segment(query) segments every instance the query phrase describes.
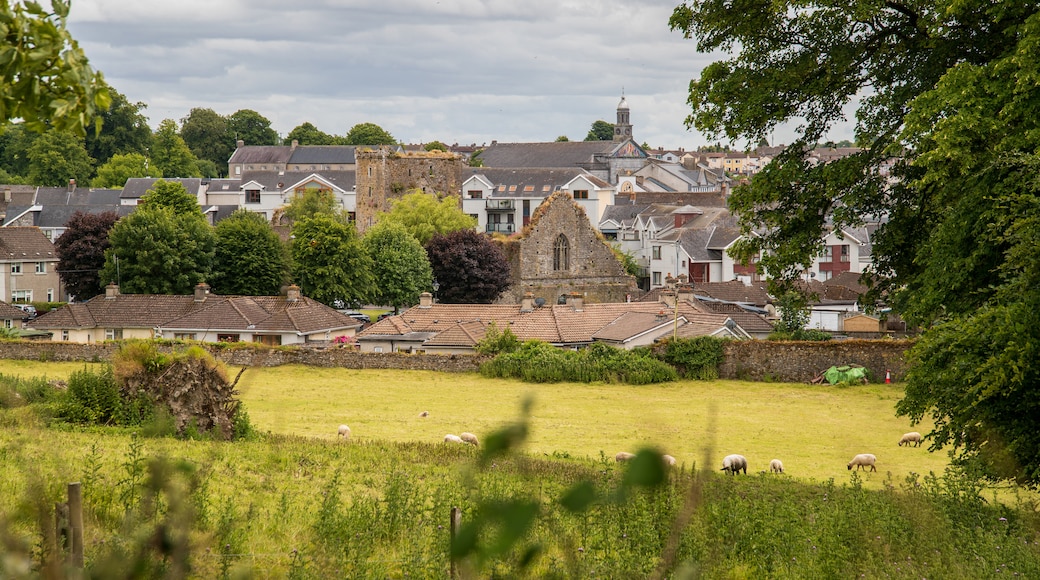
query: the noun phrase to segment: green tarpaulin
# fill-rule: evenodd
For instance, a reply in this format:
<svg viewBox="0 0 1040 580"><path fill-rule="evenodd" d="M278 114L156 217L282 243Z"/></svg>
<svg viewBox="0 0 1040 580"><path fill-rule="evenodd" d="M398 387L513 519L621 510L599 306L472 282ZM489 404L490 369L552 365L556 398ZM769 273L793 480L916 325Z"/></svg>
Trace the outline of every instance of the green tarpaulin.
<svg viewBox="0 0 1040 580"><path fill-rule="evenodd" d="M863 382L869 370L863 367L839 366L833 366L824 372L824 377L830 384Z"/></svg>

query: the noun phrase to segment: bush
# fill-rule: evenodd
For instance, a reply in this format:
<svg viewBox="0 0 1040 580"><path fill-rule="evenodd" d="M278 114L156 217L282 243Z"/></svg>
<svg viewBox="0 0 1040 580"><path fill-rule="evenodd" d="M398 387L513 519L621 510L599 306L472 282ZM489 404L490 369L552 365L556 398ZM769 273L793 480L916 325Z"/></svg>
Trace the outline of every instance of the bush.
<svg viewBox="0 0 1040 580"><path fill-rule="evenodd" d="M497 355L503 353L514 352L521 347L521 343L514 333L507 327L503 330L499 331L495 323L491 322L488 326L485 333L485 337L475 345L475 350L478 354L487 355Z"/></svg>
<svg viewBox="0 0 1040 580"><path fill-rule="evenodd" d="M61 413L62 417L74 422L80 422L104 424L116 424L121 417L122 402L111 367L107 367L96 373L87 369L75 372L69 377L66 405Z"/></svg>
<svg viewBox="0 0 1040 580"><path fill-rule="evenodd" d="M0 374L0 408L10 408L37 403L52 401L58 398L58 390L42 377L23 378L14 376L8 376Z"/></svg>
<svg viewBox="0 0 1040 580"><path fill-rule="evenodd" d="M718 370L723 360L725 339L709 336L668 340L663 343L663 351L660 356L663 361L676 368L682 377L702 380L713 380L718 378L719 374Z"/></svg>
<svg viewBox="0 0 1040 580"><path fill-rule="evenodd" d="M526 341L514 352L502 353L481 366L480 372L485 376L518 378L528 382L548 383L565 381L646 384L675 380L678 375L674 369L652 357L647 351L628 351L600 343L595 343L580 351L565 350L540 341Z"/></svg>

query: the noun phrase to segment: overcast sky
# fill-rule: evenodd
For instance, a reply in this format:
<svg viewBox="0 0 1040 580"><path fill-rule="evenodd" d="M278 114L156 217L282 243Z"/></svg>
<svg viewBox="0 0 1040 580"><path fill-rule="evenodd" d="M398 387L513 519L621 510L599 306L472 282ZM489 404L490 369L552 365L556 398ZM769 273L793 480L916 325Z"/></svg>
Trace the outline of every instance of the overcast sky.
<svg viewBox="0 0 1040 580"><path fill-rule="evenodd" d="M710 60L695 52L695 42L667 28L674 0L73 0L68 26L95 68L103 72L108 83L133 102L143 102L153 128L166 117L179 121L194 107L210 108L225 116L243 108L258 111L282 136L305 121L330 134L343 135L358 122L374 122L405 143L440 140L450 144L553 141L559 135L582 141L594 120L614 121L622 89L629 103L635 140L657 147L692 149L709 141L684 125L688 84Z"/></svg>

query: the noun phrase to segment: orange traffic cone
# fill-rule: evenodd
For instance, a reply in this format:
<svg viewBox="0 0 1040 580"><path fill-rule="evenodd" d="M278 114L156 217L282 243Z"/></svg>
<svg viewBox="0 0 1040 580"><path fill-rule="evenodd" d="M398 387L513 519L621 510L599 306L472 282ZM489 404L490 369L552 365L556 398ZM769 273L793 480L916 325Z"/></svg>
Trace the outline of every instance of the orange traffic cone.
<svg viewBox="0 0 1040 580"><path fill-rule="evenodd" d="M891 382L890 370L886 369L886 373L885 382L886 384L890 384Z"/></svg>

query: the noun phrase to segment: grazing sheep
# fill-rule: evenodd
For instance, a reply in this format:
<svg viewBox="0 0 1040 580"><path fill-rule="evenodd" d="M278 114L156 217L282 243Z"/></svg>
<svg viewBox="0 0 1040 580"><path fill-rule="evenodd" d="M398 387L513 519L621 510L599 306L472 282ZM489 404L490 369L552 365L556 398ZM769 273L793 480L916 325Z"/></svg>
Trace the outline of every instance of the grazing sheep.
<svg viewBox="0 0 1040 580"><path fill-rule="evenodd" d="M877 471L875 466L876 458L875 454L857 454L848 464L848 469L851 470L855 465L860 471L866 466L870 466L870 471L875 472Z"/></svg>
<svg viewBox="0 0 1040 580"><path fill-rule="evenodd" d="M629 461L635 457L635 455L631 453L625 452L618 452L615 456L615 462L621 463Z"/></svg>
<svg viewBox="0 0 1040 580"><path fill-rule="evenodd" d="M921 445L922 441L922 435L918 432L910 432L903 435L900 440L898 444L899 446L903 446L904 444L908 446L912 443L916 447Z"/></svg>
<svg viewBox="0 0 1040 580"><path fill-rule="evenodd" d="M348 425L343 424L338 427L338 436L347 439L349 439L351 435L351 431Z"/></svg>
<svg viewBox="0 0 1040 580"><path fill-rule="evenodd" d="M475 446L479 445L477 437L473 434L468 432L464 432L460 434L460 438L463 442L471 444Z"/></svg>
<svg viewBox="0 0 1040 580"><path fill-rule="evenodd" d="M739 471L743 471L746 476L747 470L747 461L744 456L737 454L732 454L723 458L723 466L721 470L726 471L731 475L733 475Z"/></svg>
<svg viewBox="0 0 1040 580"><path fill-rule="evenodd" d="M444 437L444 443L465 443L459 436L452 434L446 434Z"/></svg>
<svg viewBox="0 0 1040 580"><path fill-rule="evenodd" d="M770 472L775 473L784 473L784 468L782 462L778 459L772 459L769 464Z"/></svg>
<svg viewBox="0 0 1040 580"><path fill-rule="evenodd" d="M423 411L417 416L420 418L425 418L429 416L429 411Z"/></svg>
<svg viewBox="0 0 1040 580"><path fill-rule="evenodd" d="M673 456L666 454L662 455L663 462L667 466L676 466L676 460Z"/></svg>

